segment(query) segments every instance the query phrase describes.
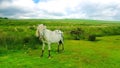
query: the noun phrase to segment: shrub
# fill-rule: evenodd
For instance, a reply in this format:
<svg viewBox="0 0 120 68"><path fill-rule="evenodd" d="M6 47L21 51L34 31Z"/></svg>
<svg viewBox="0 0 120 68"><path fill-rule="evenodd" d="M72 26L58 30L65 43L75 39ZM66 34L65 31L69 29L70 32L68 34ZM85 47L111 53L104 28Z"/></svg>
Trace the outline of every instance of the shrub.
<svg viewBox="0 0 120 68"><path fill-rule="evenodd" d="M88 40L91 41L95 41L96 39L96 35L89 35Z"/></svg>
<svg viewBox="0 0 120 68"><path fill-rule="evenodd" d="M80 28L76 28L78 29L72 30L71 29L70 33L75 40L79 40L84 38L83 33L84 31Z"/></svg>
<svg viewBox="0 0 120 68"><path fill-rule="evenodd" d="M8 19L6 16L4 19Z"/></svg>

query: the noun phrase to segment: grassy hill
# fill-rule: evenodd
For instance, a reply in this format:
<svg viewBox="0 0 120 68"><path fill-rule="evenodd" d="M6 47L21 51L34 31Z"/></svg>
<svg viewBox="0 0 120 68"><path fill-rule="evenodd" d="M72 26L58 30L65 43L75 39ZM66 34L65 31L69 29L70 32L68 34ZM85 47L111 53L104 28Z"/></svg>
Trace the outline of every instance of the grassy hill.
<svg viewBox="0 0 120 68"><path fill-rule="evenodd" d="M88 20L70 19L0 19L0 68L17 68L15 67L22 68L68 68L106 68L104 67L113 68L119 68L120 66L120 53L119 55L120 49L119 43L120 45L120 21L108 21L92 20ZM52 30L59 29L63 31L64 32L65 44L65 52L58 53L56 52L57 44L52 44L52 52L51 52L53 57L52 59L48 59L47 56L48 52L47 51L47 45L46 47L45 56L42 58L39 57L41 49L41 43L35 35L36 28L38 24L44 24L46 25L48 29ZM96 37L96 41L88 41L88 36L90 35L95 35ZM80 31L78 29L82 30L82 33L80 34L72 34L71 31L76 31L76 32ZM80 40L75 40L77 36Z"/></svg>

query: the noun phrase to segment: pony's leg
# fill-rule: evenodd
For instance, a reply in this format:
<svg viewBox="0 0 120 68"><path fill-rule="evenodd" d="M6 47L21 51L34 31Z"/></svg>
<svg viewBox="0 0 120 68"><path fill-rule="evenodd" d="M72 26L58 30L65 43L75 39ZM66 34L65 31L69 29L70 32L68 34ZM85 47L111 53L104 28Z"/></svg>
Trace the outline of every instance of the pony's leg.
<svg viewBox="0 0 120 68"><path fill-rule="evenodd" d="M62 46L62 50L64 50L64 45L63 40L61 44Z"/></svg>
<svg viewBox="0 0 120 68"><path fill-rule="evenodd" d="M64 50L64 44L62 40L59 41L58 49L60 45L62 46L62 50Z"/></svg>
<svg viewBox="0 0 120 68"><path fill-rule="evenodd" d="M62 42L62 50L64 50L64 44Z"/></svg>
<svg viewBox="0 0 120 68"><path fill-rule="evenodd" d="M49 42L48 44L48 58L52 57L51 56L50 51L51 51L51 47Z"/></svg>
<svg viewBox="0 0 120 68"><path fill-rule="evenodd" d="M44 51L45 43L43 43L42 47L42 51L41 58L43 55Z"/></svg>
<svg viewBox="0 0 120 68"><path fill-rule="evenodd" d="M59 48L60 44L58 44L58 51L59 53Z"/></svg>

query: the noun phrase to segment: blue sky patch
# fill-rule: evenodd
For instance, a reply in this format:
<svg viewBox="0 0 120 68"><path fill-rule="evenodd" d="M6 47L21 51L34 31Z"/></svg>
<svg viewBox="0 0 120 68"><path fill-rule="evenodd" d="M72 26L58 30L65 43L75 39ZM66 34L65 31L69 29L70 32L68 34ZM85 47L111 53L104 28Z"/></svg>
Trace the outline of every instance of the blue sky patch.
<svg viewBox="0 0 120 68"><path fill-rule="evenodd" d="M36 3L37 3L41 0L33 0L35 4Z"/></svg>

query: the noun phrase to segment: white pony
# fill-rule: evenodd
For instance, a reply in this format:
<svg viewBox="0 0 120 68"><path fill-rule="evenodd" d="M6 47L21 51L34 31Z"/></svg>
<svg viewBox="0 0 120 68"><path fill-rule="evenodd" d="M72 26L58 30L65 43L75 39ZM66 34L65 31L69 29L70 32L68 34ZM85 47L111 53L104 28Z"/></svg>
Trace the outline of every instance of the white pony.
<svg viewBox="0 0 120 68"><path fill-rule="evenodd" d="M51 55L50 54L51 47L50 44L53 43L58 43L58 53L59 51L59 47L62 43L62 50L64 50L63 39L63 32L59 30L56 30L52 31L47 29L45 25L42 24L38 25L36 32L36 36L39 37L39 38L42 42L43 43L42 47L42 51L41 58L43 55L45 44L46 42L48 44L48 48L49 56L48 55L49 59Z"/></svg>

